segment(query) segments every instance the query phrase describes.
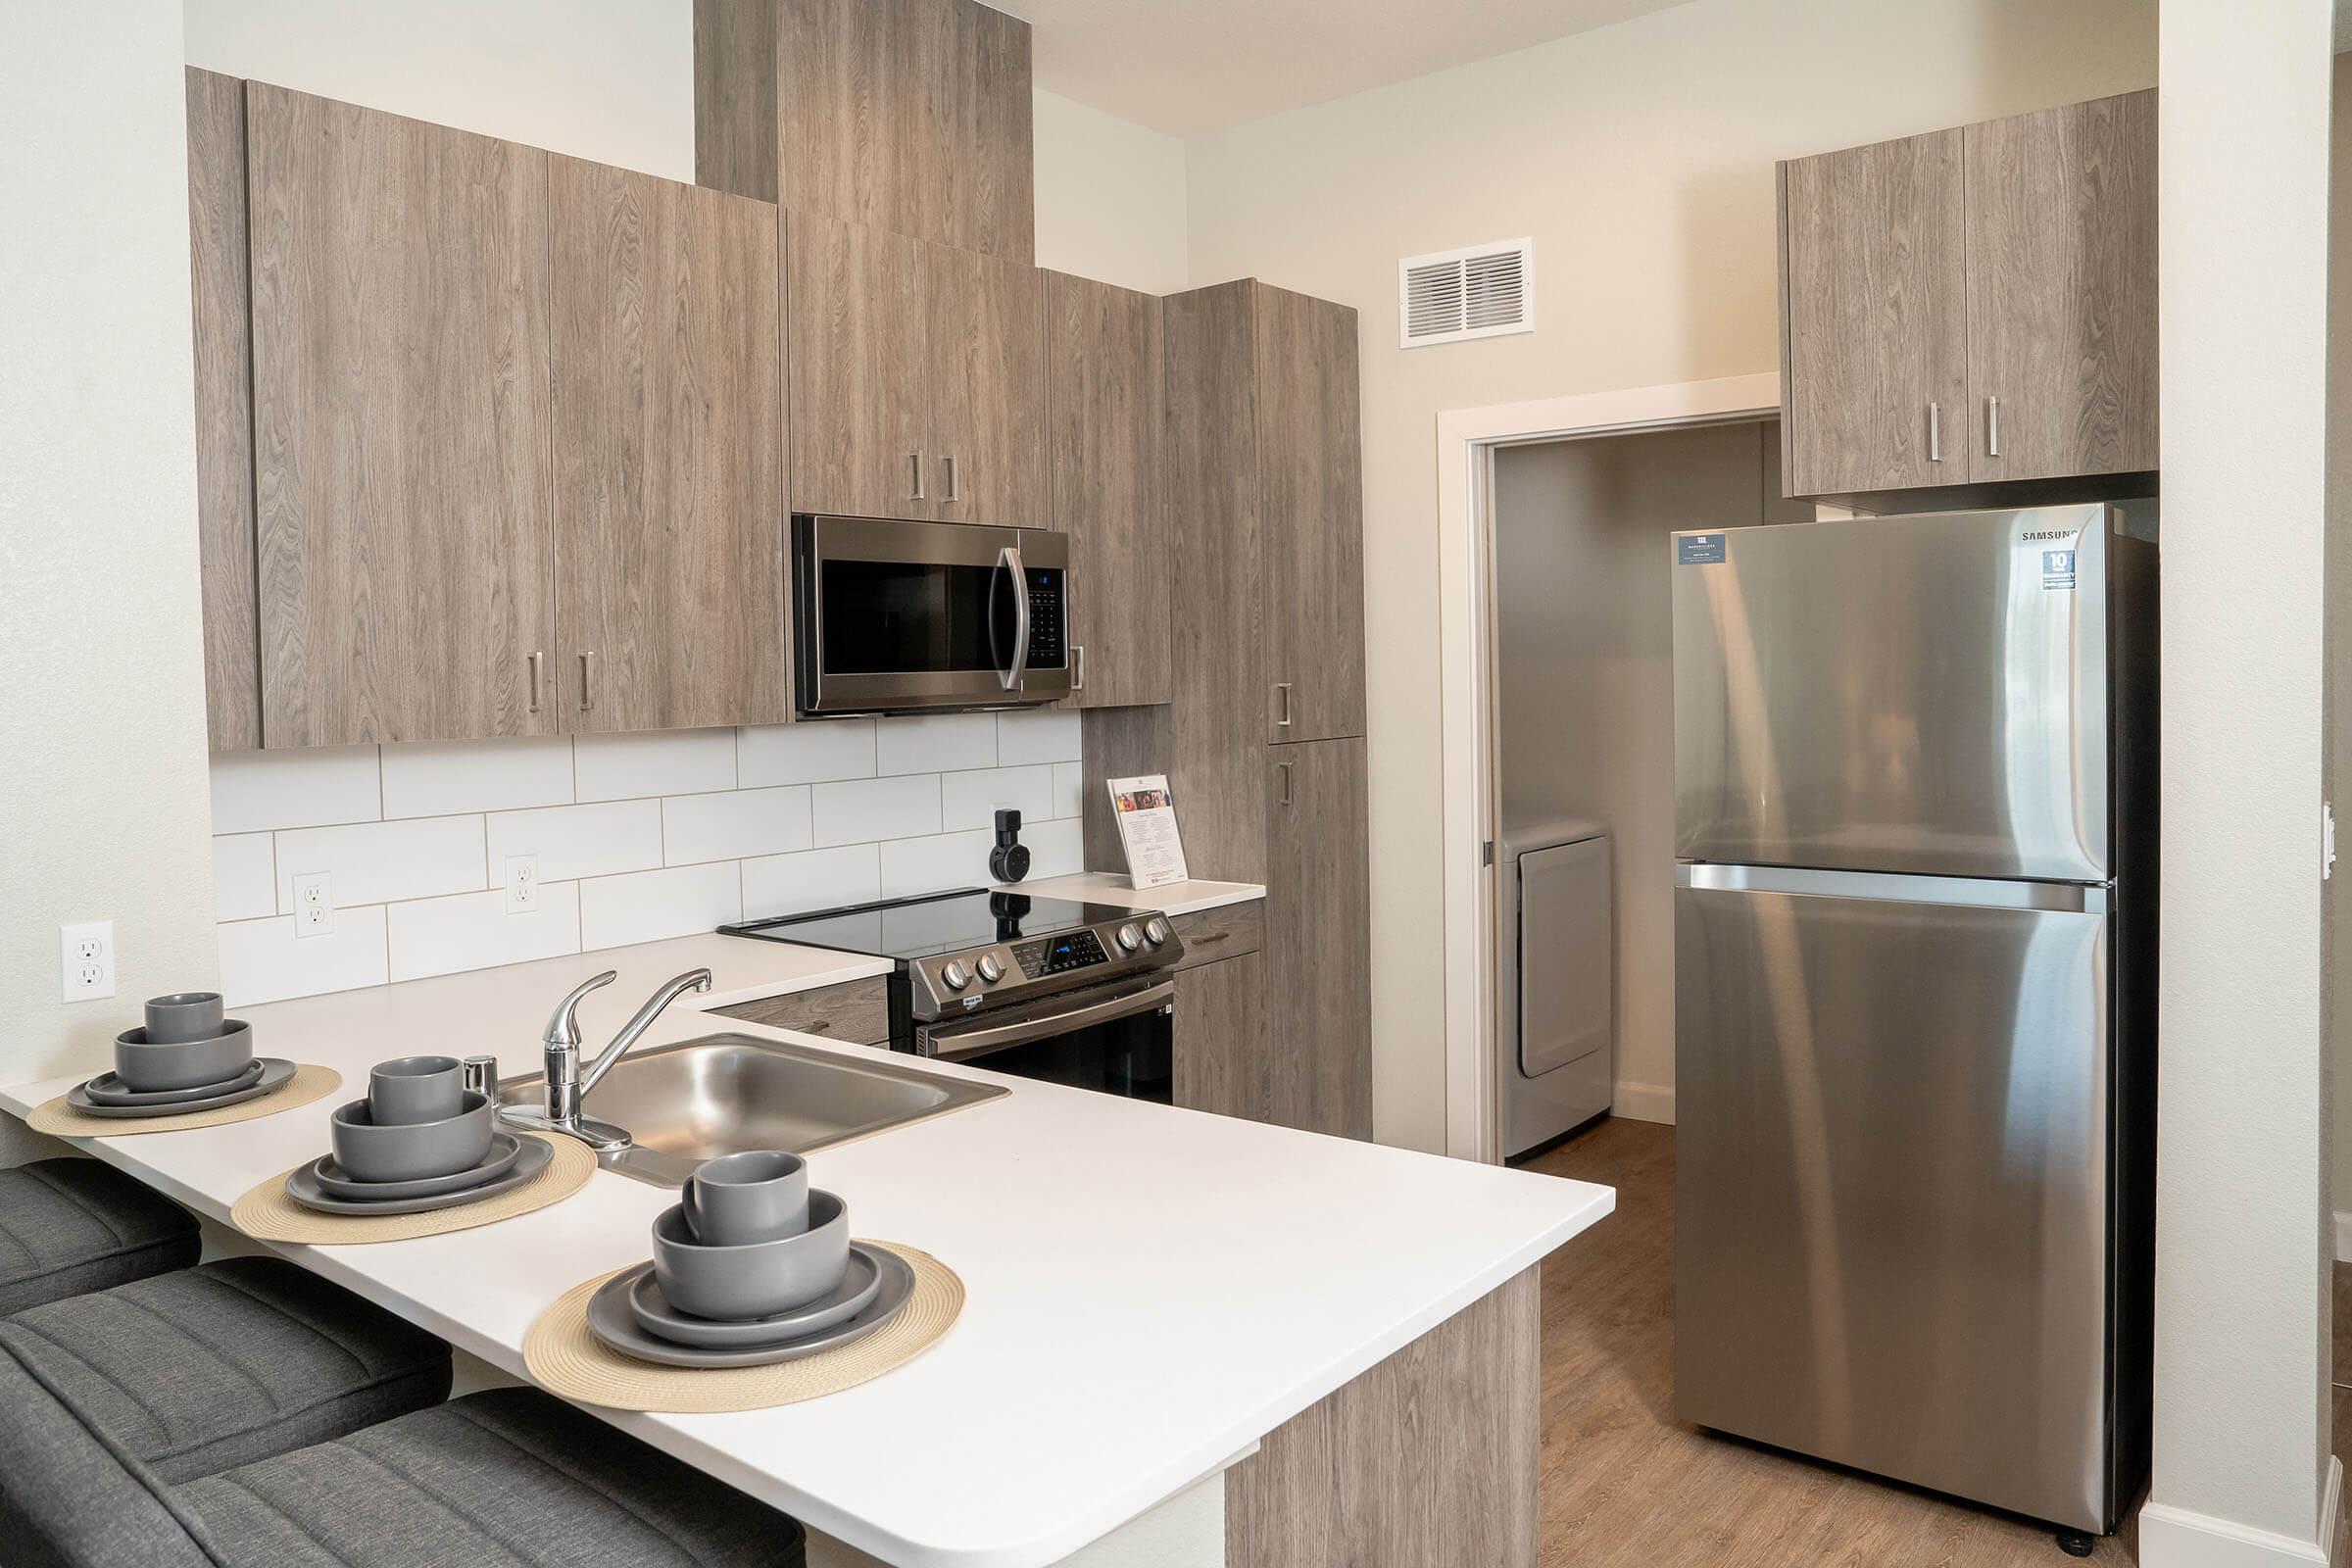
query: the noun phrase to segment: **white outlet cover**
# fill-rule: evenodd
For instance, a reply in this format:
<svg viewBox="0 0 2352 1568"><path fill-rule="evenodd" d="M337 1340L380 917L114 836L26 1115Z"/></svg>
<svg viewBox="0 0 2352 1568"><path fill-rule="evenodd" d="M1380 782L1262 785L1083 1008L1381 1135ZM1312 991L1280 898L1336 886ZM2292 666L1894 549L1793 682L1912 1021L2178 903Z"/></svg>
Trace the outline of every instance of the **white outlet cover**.
<svg viewBox="0 0 2352 1568"><path fill-rule="evenodd" d="M116 992L116 955L113 924L110 920L61 925L61 999L67 1003L112 998Z"/></svg>
<svg viewBox="0 0 2352 1568"><path fill-rule="evenodd" d="M538 862L535 855L518 855L504 858L502 873L502 884L505 890L505 910L509 913L534 913L541 906Z"/></svg>
<svg viewBox="0 0 2352 1568"><path fill-rule="evenodd" d="M323 872L296 875L292 880L294 904L295 935L299 939L330 934L334 928L334 909L328 873Z"/></svg>

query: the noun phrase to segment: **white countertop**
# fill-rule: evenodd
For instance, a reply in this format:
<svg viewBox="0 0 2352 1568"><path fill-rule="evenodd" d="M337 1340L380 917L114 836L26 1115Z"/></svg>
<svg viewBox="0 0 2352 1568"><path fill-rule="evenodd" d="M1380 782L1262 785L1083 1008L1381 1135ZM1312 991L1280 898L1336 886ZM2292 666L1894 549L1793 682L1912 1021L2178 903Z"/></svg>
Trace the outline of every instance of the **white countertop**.
<svg viewBox="0 0 2352 1568"><path fill-rule="evenodd" d="M1260 885L1194 879L1137 891L1125 873L1084 872L1003 886L1004 890L1131 908L1156 910L1174 917L1229 905L1264 899L1266 889Z"/></svg>
<svg viewBox="0 0 2352 1568"><path fill-rule="evenodd" d="M847 1198L858 1233L926 1249L957 1270L969 1289L963 1317L942 1343L909 1364L855 1390L768 1411L711 1416L599 1414L824 1532L904 1568L1040 1568L1144 1513L1611 1212L1612 1190L925 1062L927 1070L1011 1085L1008 1096L813 1154L814 1179ZM712 994L683 999L646 1034L650 1046L723 1028L853 1054L863 1049L703 1015L700 1008L884 972L881 960L707 935L247 1008L263 1052L337 1066L345 1094L252 1123L80 1143L217 1221L251 1185L324 1151L332 1104L364 1092L368 1065L400 1054L496 1052L508 1073L535 1068L545 1015L570 985L607 966L622 978L582 1004L583 1032L600 1041L663 978L700 964L715 971ZM540 1212L451 1236L357 1247L279 1250L519 1377L523 1334L546 1304L580 1280L645 1257L645 1228L674 1194L603 1170L578 1195ZM58 1079L0 1090L0 1106L20 1115L71 1085Z"/></svg>

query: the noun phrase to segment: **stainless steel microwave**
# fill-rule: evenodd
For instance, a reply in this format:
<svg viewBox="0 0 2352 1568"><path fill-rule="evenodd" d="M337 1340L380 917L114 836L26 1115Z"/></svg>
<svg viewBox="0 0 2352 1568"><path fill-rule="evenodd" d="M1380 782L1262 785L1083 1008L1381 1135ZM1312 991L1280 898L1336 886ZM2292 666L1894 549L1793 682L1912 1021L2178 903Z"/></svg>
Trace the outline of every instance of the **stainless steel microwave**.
<svg viewBox="0 0 2352 1568"><path fill-rule="evenodd" d="M1068 551L1066 536L1045 530L796 514L792 519L797 710L806 716L1001 709L1051 704L1072 691L1066 631Z"/></svg>

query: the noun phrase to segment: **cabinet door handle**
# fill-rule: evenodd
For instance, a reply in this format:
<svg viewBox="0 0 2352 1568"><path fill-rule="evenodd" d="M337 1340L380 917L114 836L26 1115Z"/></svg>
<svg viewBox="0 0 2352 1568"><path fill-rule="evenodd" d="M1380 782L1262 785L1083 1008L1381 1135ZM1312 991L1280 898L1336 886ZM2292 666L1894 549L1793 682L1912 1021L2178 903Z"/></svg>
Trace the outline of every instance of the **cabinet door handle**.
<svg viewBox="0 0 2352 1568"><path fill-rule="evenodd" d="M1988 456L1998 457L2000 453L2000 409L1998 396L1987 396L1987 430Z"/></svg>
<svg viewBox="0 0 2352 1568"><path fill-rule="evenodd" d="M1073 645L1071 650L1073 665L1072 692L1082 692L1085 688L1085 645Z"/></svg>
<svg viewBox="0 0 2352 1568"><path fill-rule="evenodd" d="M953 503L961 501L957 461L954 455L944 455L941 460L948 494L943 497L944 502Z"/></svg>
<svg viewBox="0 0 2352 1568"><path fill-rule="evenodd" d="M1940 447L1940 411L1938 402L1931 402L1929 409L1928 449L1930 463L1940 463L1942 459Z"/></svg>
<svg viewBox="0 0 2352 1568"><path fill-rule="evenodd" d="M593 708L593 672L596 656L595 651L584 651L579 654L579 662L581 687L579 707L583 712Z"/></svg>
<svg viewBox="0 0 2352 1568"><path fill-rule="evenodd" d="M918 451L909 454L911 484L909 499L920 501L925 499L922 454Z"/></svg>
<svg viewBox="0 0 2352 1568"><path fill-rule="evenodd" d="M544 652L534 651L527 656L529 683L528 712L540 712L543 707L543 691Z"/></svg>
<svg viewBox="0 0 2352 1568"><path fill-rule="evenodd" d="M1294 763L1287 761L1276 763L1281 783L1278 805L1287 808L1293 806L1293 773Z"/></svg>
<svg viewBox="0 0 2352 1568"><path fill-rule="evenodd" d="M1275 721L1276 727L1294 727L1293 684L1287 681L1274 684L1277 714Z"/></svg>

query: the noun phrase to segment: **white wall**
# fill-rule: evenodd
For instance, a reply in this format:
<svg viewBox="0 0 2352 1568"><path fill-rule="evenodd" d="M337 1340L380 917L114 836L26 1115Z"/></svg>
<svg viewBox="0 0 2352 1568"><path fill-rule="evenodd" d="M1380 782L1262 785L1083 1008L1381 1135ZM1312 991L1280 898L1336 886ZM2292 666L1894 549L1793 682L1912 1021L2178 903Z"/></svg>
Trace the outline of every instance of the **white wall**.
<svg viewBox="0 0 2352 1568"><path fill-rule="evenodd" d="M2322 1047L2319 820L2322 779L2324 491L2330 10L2328 0L2165 0L2160 54L2160 315L2164 361L2163 901L2154 1476L2140 1530L2144 1568L2328 1561L2320 1514L2329 1456L2326 1132L2328 1083Z"/></svg>
<svg viewBox="0 0 2352 1568"><path fill-rule="evenodd" d="M1200 284L1245 273L1355 305L1361 311L1372 841L1376 1129L1384 1142L1443 1148L1443 975L1428 922L1441 898L1440 789L1434 539L1434 415L1443 410L1776 369L1774 160L2144 86L2154 80L2154 0L1697 0L1667 12L1188 142L1191 275ZM1404 255L1525 234L1536 236L1540 330L1472 345L1396 349L1395 262Z"/></svg>
<svg viewBox="0 0 2352 1568"><path fill-rule="evenodd" d="M2328 633L2327 765L2328 797L2338 802L2343 849L2352 851L2352 326L2341 326L2328 333ZM2352 323L2352 54L2337 54L2333 63L2329 220L2329 323ZM2352 935L2352 858L2325 888L2324 946L2329 1059L2337 1084L2352 1065L2352 964L2336 961ZM2352 1253L2352 1093L2332 1095L2333 1205L2338 1214L2338 1258ZM2337 1369L2337 1375L2352 1379L2352 1365Z"/></svg>
<svg viewBox="0 0 2352 1568"><path fill-rule="evenodd" d="M1183 141L1041 90L1034 95L1036 236L1038 265L1151 293L1173 293L1187 287L1186 178Z"/></svg>
<svg viewBox="0 0 2352 1568"><path fill-rule="evenodd" d="M194 468L185 135L179 0L123 0L107 6L0 5L0 209L10 215L0 256L0 995L9 999L10 1026L0 1041L0 1077L15 1081L106 1060L114 1033L138 1019L139 999L168 989L210 985L216 963L210 928ZM60 1005L59 923L103 918L115 921L120 966L115 1000Z"/></svg>

